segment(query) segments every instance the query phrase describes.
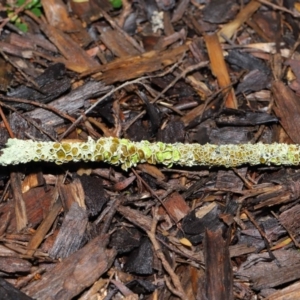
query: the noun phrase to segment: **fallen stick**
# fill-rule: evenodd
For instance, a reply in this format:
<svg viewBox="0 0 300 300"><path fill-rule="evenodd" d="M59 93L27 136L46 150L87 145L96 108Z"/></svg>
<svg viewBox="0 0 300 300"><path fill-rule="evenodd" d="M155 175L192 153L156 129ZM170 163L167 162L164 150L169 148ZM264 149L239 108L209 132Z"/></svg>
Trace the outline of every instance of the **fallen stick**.
<svg viewBox="0 0 300 300"><path fill-rule="evenodd" d="M88 161L96 162L101 161L114 165L120 165L125 170L140 163L159 164L167 165L169 168L173 165L189 166L206 166L210 167L219 166L230 168L246 164L253 165L300 165L300 145L294 144L284 144L280 143L266 144L261 143L253 144L241 144L237 145L231 144L223 145L207 144L203 145L197 144L185 144L181 143L167 144L160 142L152 143L148 141L135 142L125 139L121 139L113 137L105 138L101 138L95 141L90 136L87 142L69 141L67 140L60 143L56 142L42 142L29 140L9 139L0 156L0 165L4 166L22 164L27 163L32 161L39 162L43 161L61 164L69 162Z"/></svg>

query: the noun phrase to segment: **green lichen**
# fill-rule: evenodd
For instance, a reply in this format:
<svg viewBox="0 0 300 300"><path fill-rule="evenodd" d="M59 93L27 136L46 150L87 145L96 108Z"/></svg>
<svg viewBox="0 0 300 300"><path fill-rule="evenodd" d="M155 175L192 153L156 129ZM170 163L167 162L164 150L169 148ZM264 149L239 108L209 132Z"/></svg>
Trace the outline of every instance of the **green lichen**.
<svg viewBox="0 0 300 300"><path fill-rule="evenodd" d="M30 162L31 161L41 161L54 162L58 164L66 163L71 161L75 162L82 161L101 161L116 165L120 165L125 170L140 163L161 164L170 167L174 165L189 166L195 166L199 165L211 167L216 166L224 166L228 168L235 167L246 164L253 165L265 164L266 165L300 165L300 145L275 144L265 144L259 143L255 144L227 145L223 145L205 144L207 145L177 143L173 144L166 144L161 142L151 143L149 141L133 142L127 139L109 138L102 138L96 141L90 138L85 142L81 142L65 141L61 143L53 142L35 142L31 140L27 140L9 139L0 157L0 165L4 166Z"/></svg>

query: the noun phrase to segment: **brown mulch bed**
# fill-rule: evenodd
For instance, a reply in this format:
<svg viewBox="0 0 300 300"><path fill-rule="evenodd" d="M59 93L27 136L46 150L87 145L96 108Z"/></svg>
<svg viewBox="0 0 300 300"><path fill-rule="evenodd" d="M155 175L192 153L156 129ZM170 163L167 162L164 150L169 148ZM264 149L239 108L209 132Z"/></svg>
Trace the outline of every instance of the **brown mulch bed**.
<svg viewBox="0 0 300 300"><path fill-rule="evenodd" d="M7 19L5 3L1 0L0 47L0 112L1 118L0 143L4 146L8 138L29 139L43 141L108 137L122 137L135 141L141 140L206 144L251 143L300 143L300 92L299 3L292 1L178 0L123 1L122 8L115 8L107 1L67 2L42 0L42 17L36 17L31 10L18 7L11 8L28 27L27 33L19 31L17 23ZM0 168L0 299L226 299L300 299L300 217L300 174L297 167L267 166L243 166L235 169L173 166L169 168L158 165L139 164L126 172L119 167L101 163L72 163L58 166L44 161Z"/></svg>

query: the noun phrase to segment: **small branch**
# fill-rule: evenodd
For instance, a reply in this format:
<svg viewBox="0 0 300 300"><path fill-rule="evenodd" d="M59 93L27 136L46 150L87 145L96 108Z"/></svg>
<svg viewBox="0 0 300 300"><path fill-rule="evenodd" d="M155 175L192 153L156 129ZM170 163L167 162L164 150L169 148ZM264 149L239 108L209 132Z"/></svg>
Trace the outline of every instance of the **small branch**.
<svg viewBox="0 0 300 300"><path fill-rule="evenodd" d="M76 119L67 114L52 106L48 104L41 103L34 101L18 98L8 97L1 95L0 94L0 99L2 99L4 101L11 102L15 102L28 104L45 109L51 111L59 116L64 119L68 120L73 123L74 121L75 123Z"/></svg>
<svg viewBox="0 0 300 300"><path fill-rule="evenodd" d="M166 280L166 284L170 291L181 299L185 300L189 298L187 296L184 291L179 278L174 271L167 261L159 244L155 237L156 225L157 227L158 220L157 211L155 210L152 224L151 231L147 231L147 234L155 250L157 256L161 261L163 266L166 271L170 276L174 287Z"/></svg>

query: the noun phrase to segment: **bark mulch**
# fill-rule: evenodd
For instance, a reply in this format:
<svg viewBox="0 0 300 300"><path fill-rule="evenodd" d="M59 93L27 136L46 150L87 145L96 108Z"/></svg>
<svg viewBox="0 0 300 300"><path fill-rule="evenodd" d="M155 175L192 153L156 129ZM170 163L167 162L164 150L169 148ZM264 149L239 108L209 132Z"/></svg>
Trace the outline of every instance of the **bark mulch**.
<svg viewBox="0 0 300 300"><path fill-rule="evenodd" d="M297 1L171 0L123 0L120 4L103 0L78 1L42 0L31 6L17 5L16 1L1 1L0 44L0 143L4 146L8 138L30 139L40 141L60 141L64 139L87 140L88 136L96 139L102 137L122 137L135 141L232 144L264 142L300 143L300 48L299 27L300 7ZM0 299L208 299L300 299L300 203L300 175L298 167L268 166L244 166L230 169L215 167L187 167L140 164L126 171L104 163L71 163L60 166L42 161L27 164L0 168ZM34 8L38 8L42 14L38 17Z"/></svg>

